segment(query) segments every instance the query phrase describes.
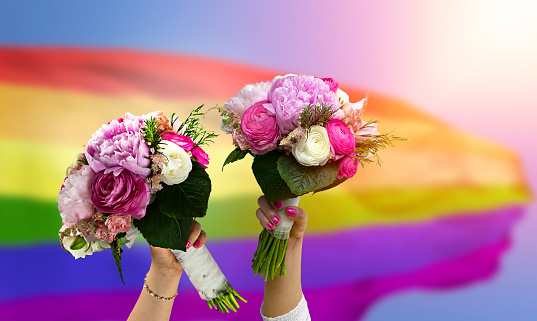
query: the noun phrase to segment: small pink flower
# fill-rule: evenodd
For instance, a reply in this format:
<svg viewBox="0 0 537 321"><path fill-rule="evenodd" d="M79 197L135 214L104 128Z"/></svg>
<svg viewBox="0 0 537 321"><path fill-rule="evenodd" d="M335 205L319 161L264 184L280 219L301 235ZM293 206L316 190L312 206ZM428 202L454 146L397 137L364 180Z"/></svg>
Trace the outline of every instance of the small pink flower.
<svg viewBox="0 0 537 321"><path fill-rule="evenodd" d="M364 126L368 123L364 121L362 121L359 127L360 129L354 133L356 142L362 142L366 140L371 139L371 136L375 136L380 135L380 134L377 129L377 123L372 123L366 126Z"/></svg>
<svg viewBox="0 0 537 321"><path fill-rule="evenodd" d="M237 148L238 146L241 150L245 150L251 147L245 139L243 131L239 129L234 128L232 132L232 137L233 143Z"/></svg>
<svg viewBox="0 0 537 321"><path fill-rule="evenodd" d="M162 137L164 140L172 142L184 149L186 151L190 151L194 148L195 144L190 137L185 136L172 132L167 132L162 134Z"/></svg>
<svg viewBox="0 0 537 321"><path fill-rule="evenodd" d="M331 91L335 93L337 91L338 87L338 83L331 78L321 78L325 83L326 84L329 86L330 90Z"/></svg>
<svg viewBox="0 0 537 321"><path fill-rule="evenodd" d="M203 166L203 168L207 168L207 166L209 163L209 157L207 153L201 148L199 147L194 147L196 148L192 149L192 155L196 160L197 162Z"/></svg>
<svg viewBox="0 0 537 321"><path fill-rule="evenodd" d="M344 155L348 155L355 150L355 139L354 135L347 125L342 121L337 119L333 119L326 125L326 129L329 137L332 151L336 159L340 159Z"/></svg>
<svg viewBox="0 0 537 321"><path fill-rule="evenodd" d="M273 115L269 115L268 110L263 106L269 102L265 100L256 103L247 109L244 113L241 123L242 130L243 130L245 139L250 146L252 153L260 155L264 154L272 150L276 149L278 140L280 137L280 132L276 123L276 117Z"/></svg>
<svg viewBox="0 0 537 321"><path fill-rule="evenodd" d="M131 226L131 216L129 215L110 215L106 220L105 224L108 229L113 233L116 233L127 232L130 230Z"/></svg>
<svg viewBox="0 0 537 321"><path fill-rule="evenodd" d="M95 237L103 241L105 241L109 243L111 243L114 241L115 233L113 233L104 226L99 226L95 232Z"/></svg>
<svg viewBox="0 0 537 321"><path fill-rule="evenodd" d="M339 171L337 177L337 179L341 179L344 177L351 178L356 174L359 162L360 161L356 158L350 157L351 156L356 156L358 155L354 152L346 156L344 156L339 165Z"/></svg>

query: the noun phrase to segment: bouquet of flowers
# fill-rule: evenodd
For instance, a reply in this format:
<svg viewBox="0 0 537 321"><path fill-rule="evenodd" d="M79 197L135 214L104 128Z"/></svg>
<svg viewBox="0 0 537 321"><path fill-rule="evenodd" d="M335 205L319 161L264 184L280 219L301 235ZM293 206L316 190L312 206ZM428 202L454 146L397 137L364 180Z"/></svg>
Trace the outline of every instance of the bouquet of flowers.
<svg viewBox="0 0 537 321"><path fill-rule="evenodd" d="M335 187L356 174L358 165L372 162L371 156L377 157L378 150L402 138L378 133L377 128L377 121L362 121L362 112L367 104L367 97L356 103L351 103L347 94L338 87L338 83L331 78L319 78L307 75L276 76L272 81L249 84L239 91L236 96L228 100L219 110L222 117L221 129L232 134L233 143L236 147L225 160L224 165L243 159L248 153L254 156L252 167L254 175L264 194L269 202L283 201L282 210L278 211L282 222L272 230L262 230L252 264L254 273L271 280L279 271L279 275L285 275L285 257L289 235L293 222L283 214L284 207L298 205L300 196L310 192L319 192Z"/></svg>
<svg viewBox="0 0 537 321"><path fill-rule="evenodd" d="M58 206L62 219L62 226L59 233L62 247L77 258L110 248L122 281L121 258L123 244L131 247L137 235L142 234L150 245L171 249L180 262L202 299L206 300L209 306L225 312L239 308L236 298L243 300L231 286L204 245L200 248L186 247L193 219L206 214L211 186L211 181L205 170L209 162L209 157L201 147L217 135L212 132L206 131L200 122L201 106L192 111L182 124L173 113L170 120L161 112L154 112L140 117L127 113L125 117L110 121L93 134L84 153L78 155L76 162L67 169L67 176L59 193Z"/></svg>

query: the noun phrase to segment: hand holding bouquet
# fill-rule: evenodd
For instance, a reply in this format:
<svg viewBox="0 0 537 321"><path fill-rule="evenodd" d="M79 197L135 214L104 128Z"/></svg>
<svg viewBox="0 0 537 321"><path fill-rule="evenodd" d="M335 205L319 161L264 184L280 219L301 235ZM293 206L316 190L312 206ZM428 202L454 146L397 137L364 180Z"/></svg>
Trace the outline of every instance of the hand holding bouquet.
<svg viewBox="0 0 537 321"><path fill-rule="evenodd" d="M211 187L211 181L205 170L209 162L209 157L200 146L210 141L216 134L205 130L200 122L201 105L182 123L173 114L170 120L160 111L138 117L127 113L124 118L110 121L93 134L84 153L78 155L76 162L67 171L67 176L59 193L58 205L62 220L60 235L62 247L78 259L110 247L122 280L121 263L122 245L130 246L140 232L150 245L172 250L200 295L210 306L226 312L230 309L235 311L238 306L235 298L242 299L230 285L205 246L186 248L193 218L206 215Z"/></svg>
<svg viewBox="0 0 537 321"><path fill-rule="evenodd" d="M221 129L232 135L233 143L236 147L227 158L224 165L240 160L250 153L255 157L251 168L268 202L282 201L284 208L288 206L297 206L300 196L310 192L319 192L335 187L356 174L358 165L372 162L370 156L377 156L378 150L392 144L393 140L403 140L399 137L380 134L377 130L377 121L362 121L362 113L367 104L367 97L356 103L351 103L347 94L338 88L338 83L330 78L321 78L305 75L288 75L283 77L279 76L270 81L247 85L221 107L222 122ZM285 275L285 256L292 223L283 213L279 213L282 222L272 229L264 229L260 236L252 267L255 273L264 276L265 280L273 278L279 271L279 275Z"/></svg>

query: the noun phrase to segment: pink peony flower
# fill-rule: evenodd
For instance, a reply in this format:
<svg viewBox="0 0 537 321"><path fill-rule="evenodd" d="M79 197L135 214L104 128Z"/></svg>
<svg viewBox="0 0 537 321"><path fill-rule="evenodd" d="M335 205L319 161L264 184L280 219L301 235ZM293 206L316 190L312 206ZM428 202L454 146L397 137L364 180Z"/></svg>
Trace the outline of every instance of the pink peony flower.
<svg viewBox="0 0 537 321"><path fill-rule="evenodd" d="M97 173L91 184L91 200L96 208L105 213L111 214L132 215L135 219L140 219L145 216L145 212L151 196L149 185L143 177L134 174L127 170L120 172L117 176L112 174L106 174L102 172Z"/></svg>
<svg viewBox="0 0 537 321"><path fill-rule="evenodd" d="M260 101L267 99L267 94L270 89L272 85L272 81L259 82L261 83L251 84L247 85L237 92L236 96L228 100L223 106L224 109L234 112L239 119L241 119L245 111L251 106ZM229 123L222 126L223 130L229 132L233 131Z"/></svg>
<svg viewBox="0 0 537 321"><path fill-rule="evenodd" d="M349 156L357 156L357 154L353 152L349 155L344 156L339 165L339 171L337 177L337 179L341 179L344 177L351 178L356 174L359 163L359 159L355 158Z"/></svg>
<svg viewBox="0 0 537 321"><path fill-rule="evenodd" d="M322 80L329 86L330 90L331 91L335 93L337 91L338 87L338 83L331 78L321 78L321 80Z"/></svg>
<svg viewBox="0 0 537 321"><path fill-rule="evenodd" d="M101 226L97 228L95 232L95 237L100 240L105 241L109 243L112 243L116 234L116 233L111 232L106 226Z"/></svg>
<svg viewBox="0 0 537 321"><path fill-rule="evenodd" d="M233 143L237 148L238 146L241 150L245 150L249 148L251 147L245 139L243 131L239 129L233 129L232 134Z"/></svg>
<svg viewBox="0 0 537 321"><path fill-rule="evenodd" d="M178 133L169 132L171 133L163 133L162 136L164 140L170 141L174 143L182 148L186 151L190 151L194 148L195 144L190 137L177 134Z"/></svg>
<svg viewBox="0 0 537 321"><path fill-rule="evenodd" d="M105 224L108 229L113 233L116 233L127 232L130 230L131 226L131 216L129 215L120 215L114 214L116 215L111 215L106 219Z"/></svg>
<svg viewBox="0 0 537 321"><path fill-rule="evenodd" d="M346 124L342 121L337 119L333 119L326 125L326 129L329 137L331 146L331 150L337 160L344 156L349 154L355 150L355 136Z"/></svg>
<svg viewBox="0 0 537 321"><path fill-rule="evenodd" d="M149 148L145 143L139 129L143 126L142 118L127 113L124 119L113 120L101 127L98 131L94 133L89 141L85 154L88 162L92 169L97 173L102 171L106 174L112 172L117 176L124 168L136 174L146 177L150 174Z"/></svg>
<svg viewBox="0 0 537 321"><path fill-rule="evenodd" d="M70 227L75 224L80 220L92 219L92 209L93 209L90 196L90 186L95 174L89 165L84 165L78 170L73 170L71 174L65 180L62 188L59 192L58 206L62 219L62 226L66 228Z"/></svg>
<svg viewBox="0 0 537 321"><path fill-rule="evenodd" d="M199 147L195 147L192 151L192 155L196 160L199 163L204 167L202 168L207 168L207 166L209 163L209 157L207 153L201 148Z"/></svg>
<svg viewBox="0 0 537 321"><path fill-rule="evenodd" d="M355 138L356 142L362 142L372 138L369 136L375 136L380 134L377 129L377 123L372 123L366 126L364 126L368 123L364 121L361 121L361 123L359 127L360 129L354 133Z"/></svg>
<svg viewBox="0 0 537 321"><path fill-rule="evenodd" d="M271 113L275 115L278 127L283 135L287 134L295 128L301 113L304 108L311 104L316 105L324 104L330 106L334 110L338 110L341 106L334 93L330 90L330 86L321 79L306 75L300 76L293 75L277 79L273 84L267 96L270 103L264 105Z"/></svg>
<svg viewBox="0 0 537 321"><path fill-rule="evenodd" d="M256 103L246 110L241 121L241 126L244 133L244 137L250 146L252 153L260 155L267 153L269 151L276 149L278 140L280 137L280 132L276 123L276 118L270 115L268 110L263 106L269 102L265 100Z"/></svg>

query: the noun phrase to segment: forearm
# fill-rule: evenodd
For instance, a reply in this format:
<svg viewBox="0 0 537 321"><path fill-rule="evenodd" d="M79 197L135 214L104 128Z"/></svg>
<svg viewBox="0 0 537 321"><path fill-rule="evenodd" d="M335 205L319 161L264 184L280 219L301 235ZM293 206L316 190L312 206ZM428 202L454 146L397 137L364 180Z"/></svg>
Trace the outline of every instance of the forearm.
<svg viewBox="0 0 537 321"><path fill-rule="evenodd" d="M160 300L153 297L150 294L146 289L142 289L139 298L128 319L128 321L143 321L148 320L161 321L169 321L174 300ZM176 294L182 272L172 271L164 269L160 269L152 265L147 275L147 284L150 290L162 297L171 297Z"/></svg>
<svg viewBox="0 0 537 321"><path fill-rule="evenodd" d="M294 239L289 241L286 258L286 270L287 274L284 276L277 276L272 280L265 281L265 292L263 306L263 314L268 317L276 317L287 313L296 307L302 298L301 277L301 265L302 239Z"/></svg>

